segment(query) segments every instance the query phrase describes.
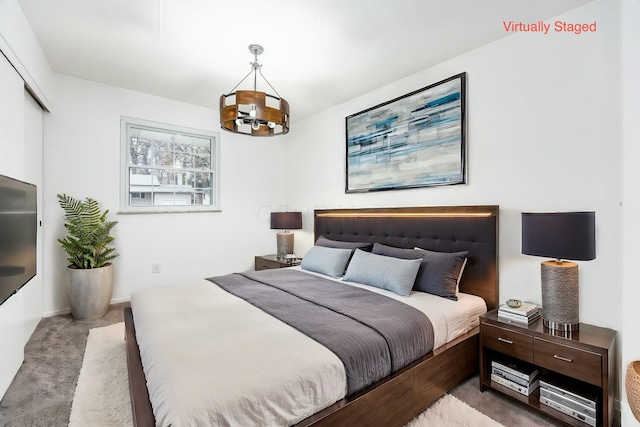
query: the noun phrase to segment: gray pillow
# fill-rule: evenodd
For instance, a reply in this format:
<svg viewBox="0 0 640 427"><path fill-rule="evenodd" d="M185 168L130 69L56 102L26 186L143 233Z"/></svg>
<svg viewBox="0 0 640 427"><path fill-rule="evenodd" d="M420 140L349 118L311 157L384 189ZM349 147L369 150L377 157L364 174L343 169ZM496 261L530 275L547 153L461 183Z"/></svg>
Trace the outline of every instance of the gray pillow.
<svg viewBox="0 0 640 427"><path fill-rule="evenodd" d="M419 248L410 249L398 248L377 243L373 245L372 253L399 258L410 259L422 258L422 262L415 281L414 290L429 293L453 300L458 300L456 295L458 282L459 282L466 259L469 251L464 251L453 253L439 252L431 251Z"/></svg>
<svg viewBox="0 0 640 427"><path fill-rule="evenodd" d="M366 252L357 248L348 266L343 280L356 282L377 287L391 291L402 296L409 296L414 284L421 261L420 259L409 260L374 254Z"/></svg>
<svg viewBox="0 0 640 427"><path fill-rule="evenodd" d="M387 256L391 256L396 258L407 259L422 259L425 253L418 249L412 249L400 248L386 245L378 243L374 243L371 253Z"/></svg>
<svg viewBox="0 0 640 427"><path fill-rule="evenodd" d="M301 268L305 270L321 273L335 278L343 275L351 254L352 250L350 249L331 248L320 246L314 246L305 255L301 263Z"/></svg>
<svg viewBox="0 0 640 427"><path fill-rule="evenodd" d="M354 242L340 241L329 239L323 236L320 236L315 243L316 246L331 247L331 248L354 249L359 248L365 250L370 251L371 247L371 243L363 242Z"/></svg>
<svg viewBox="0 0 640 427"><path fill-rule="evenodd" d="M416 279L415 290L434 294L449 299L457 301L456 290L469 251L463 251L451 253L441 252L437 252L419 248L414 249L424 252L423 262L424 266L421 273Z"/></svg>

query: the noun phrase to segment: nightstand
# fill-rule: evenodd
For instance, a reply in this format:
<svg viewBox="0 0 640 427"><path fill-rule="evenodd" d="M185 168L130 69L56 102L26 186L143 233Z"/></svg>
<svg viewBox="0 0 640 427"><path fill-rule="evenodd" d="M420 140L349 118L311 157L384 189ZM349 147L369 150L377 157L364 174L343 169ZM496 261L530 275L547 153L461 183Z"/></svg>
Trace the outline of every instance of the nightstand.
<svg viewBox="0 0 640 427"><path fill-rule="evenodd" d="M580 323L578 331L557 334L545 327L540 319L528 325L498 320L497 309L480 316L480 386L481 392L490 389L519 402L568 426L587 427L586 423L582 422L539 402L540 396L539 388L527 397L491 380L491 363L493 358L508 357L516 362L521 361L527 362L539 368L541 379L560 374L564 380L569 381L574 389L594 392L598 395L596 421L596 427L611 427L613 420L615 375L615 342L616 332L610 329Z"/></svg>
<svg viewBox="0 0 640 427"><path fill-rule="evenodd" d="M273 255L255 256L255 270L274 269L295 266L300 265L302 259L296 258L287 259L283 258L278 258L275 254Z"/></svg>

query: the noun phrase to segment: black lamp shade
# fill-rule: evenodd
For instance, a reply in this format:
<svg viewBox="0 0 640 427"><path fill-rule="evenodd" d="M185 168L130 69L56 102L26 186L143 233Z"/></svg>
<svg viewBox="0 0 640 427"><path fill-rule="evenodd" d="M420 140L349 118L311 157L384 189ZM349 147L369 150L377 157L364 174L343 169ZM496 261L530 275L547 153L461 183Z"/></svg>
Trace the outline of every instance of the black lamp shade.
<svg viewBox="0 0 640 427"><path fill-rule="evenodd" d="M595 212L560 212L558 213L522 213L522 254L560 259L585 261L595 259L596 255L595 242Z"/></svg>
<svg viewBox="0 0 640 427"><path fill-rule="evenodd" d="M295 229L302 229L302 212L271 212L270 227L272 229L292 230Z"/></svg>

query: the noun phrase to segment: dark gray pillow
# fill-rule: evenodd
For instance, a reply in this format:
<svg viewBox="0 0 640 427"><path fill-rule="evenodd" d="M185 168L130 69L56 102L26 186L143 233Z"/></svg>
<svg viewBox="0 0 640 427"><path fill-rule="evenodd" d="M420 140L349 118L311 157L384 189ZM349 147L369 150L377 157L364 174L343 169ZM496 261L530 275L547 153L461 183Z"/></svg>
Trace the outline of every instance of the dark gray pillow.
<svg viewBox="0 0 640 427"><path fill-rule="evenodd" d="M376 243L372 249L372 253L399 258L410 259L414 259L422 257L422 262L416 278L413 290L430 293L445 298L457 301L458 299L456 295L458 282L468 251L464 251L452 253L431 251L419 248L409 249L397 248Z"/></svg>
<svg viewBox="0 0 640 427"><path fill-rule="evenodd" d="M350 249L331 248L320 246L314 246L306 253L301 263L301 269L322 273L335 278L343 275L352 252Z"/></svg>
<svg viewBox="0 0 640 427"><path fill-rule="evenodd" d="M344 275L343 280L356 282L377 287L391 291L402 296L409 296L413 286L421 262L420 258L411 260L379 255L366 252L360 249L356 249Z"/></svg>
<svg viewBox="0 0 640 427"><path fill-rule="evenodd" d="M398 258L407 259L422 259L425 253L417 249L412 249L400 248L386 245L378 243L374 243L372 253L386 256L390 256Z"/></svg>
<svg viewBox="0 0 640 427"><path fill-rule="evenodd" d="M371 247L371 243L363 242L354 242L340 241L329 239L323 236L320 236L315 243L316 246L321 246L334 248L349 249L354 249L358 248L363 250L370 251Z"/></svg>

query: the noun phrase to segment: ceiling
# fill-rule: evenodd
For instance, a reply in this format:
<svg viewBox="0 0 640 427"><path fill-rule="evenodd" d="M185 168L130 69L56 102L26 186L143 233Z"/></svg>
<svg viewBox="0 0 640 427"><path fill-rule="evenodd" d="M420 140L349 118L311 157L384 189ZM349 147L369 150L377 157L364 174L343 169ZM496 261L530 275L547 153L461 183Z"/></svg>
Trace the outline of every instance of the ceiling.
<svg viewBox="0 0 640 427"><path fill-rule="evenodd" d="M209 0L18 0L52 68L56 72L218 110L219 95L229 92L249 71L253 56L246 47L253 42L264 46L265 52L259 57L263 74L278 92L290 103L292 121L303 118L508 35L502 21L531 23L551 18L592 0L245 0L241 2ZM259 77L258 90L271 92ZM239 89L252 89L252 80L248 79Z"/></svg>

